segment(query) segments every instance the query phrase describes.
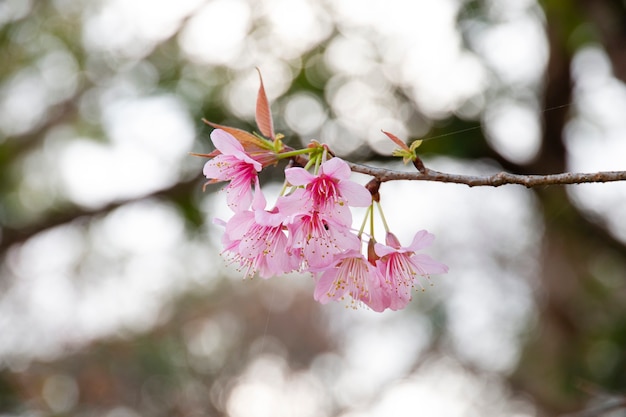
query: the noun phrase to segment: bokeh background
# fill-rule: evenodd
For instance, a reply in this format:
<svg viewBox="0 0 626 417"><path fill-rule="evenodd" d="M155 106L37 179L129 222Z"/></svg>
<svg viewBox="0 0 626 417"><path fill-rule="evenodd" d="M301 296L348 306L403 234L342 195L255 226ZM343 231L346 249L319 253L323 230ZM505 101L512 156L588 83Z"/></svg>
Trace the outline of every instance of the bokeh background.
<svg viewBox="0 0 626 417"><path fill-rule="evenodd" d="M258 79L255 67L261 68L278 130L294 148L318 138L347 160L398 169L410 169L389 158L391 147L381 128L408 139L427 138L420 150L428 167L454 173L485 174L505 170L523 174L626 169L626 3L618 0L441 0L437 1L369 0L0 0L0 414L4 416L230 416L234 417L523 416L626 416L626 183L528 189L517 186L471 189L462 185L414 182L383 183L382 204L391 227L406 244L417 230L426 228L438 237L429 254L450 266L449 274L436 277L405 311L378 313L313 302L311 276L292 275L268 280L246 280L220 257L220 232L211 219L229 215L219 185L202 192L202 159L188 153L211 151L210 130L200 118L252 130ZM267 190L279 189L280 167L263 179Z"/></svg>

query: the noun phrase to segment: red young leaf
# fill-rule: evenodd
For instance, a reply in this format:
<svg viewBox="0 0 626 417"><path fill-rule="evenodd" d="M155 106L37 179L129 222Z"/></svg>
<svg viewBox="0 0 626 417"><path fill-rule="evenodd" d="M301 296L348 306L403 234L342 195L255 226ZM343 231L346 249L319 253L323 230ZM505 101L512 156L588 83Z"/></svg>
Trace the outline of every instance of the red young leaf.
<svg viewBox="0 0 626 417"><path fill-rule="evenodd" d="M383 133L387 136L395 143L403 149L407 151L411 151L410 150L406 143L398 138L398 137L388 132L384 131L381 132Z"/></svg>
<svg viewBox="0 0 626 417"><path fill-rule="evenodd" d="M258 69L260 80L260 87L258 93L256 105L256 112L255 116L258 127L262 135L270 139L274 139L274 130L270 106L266 95L260 70Z"/></svg>
<svg viewBox="0 0 626 417"><path fill-rule="evenodd" d="M213 158L221 154L220 151L216 150L215 150L210 153L207 154L190 152L189 154L193 156L203 157L208 158Z"/></svg>
<svg viewBox="0 0 626 417"><path fill-rule="evenodd" d="M267 150L268 146L264 143L257 137L252 134L240 129L221 125L207 121L206 119L203 119L203 122L209 125L214 128L223 130L227 132L236 138L242 145L246 151L251 152L255 152Z"/></svg>

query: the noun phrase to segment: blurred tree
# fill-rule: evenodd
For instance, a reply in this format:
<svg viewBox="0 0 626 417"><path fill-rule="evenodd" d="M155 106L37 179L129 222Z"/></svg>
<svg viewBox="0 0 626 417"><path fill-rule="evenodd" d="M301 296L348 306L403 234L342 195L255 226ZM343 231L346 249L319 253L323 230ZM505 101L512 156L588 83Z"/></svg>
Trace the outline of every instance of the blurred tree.
<svg viewBox="0 0 626 417"><path fill-rule="evenodd" d="M545 174L569 171L574 150L568 132L585 107L582 77L599 65L595 61L575 73L573 61L591 47L607 58L616 91L623 92L626 75L626 5L619 1L525 1L515 5L486 0L460 2L454 10L453 58L436 68L455 95L433 95L426 85L437 77L412 71L445 53L428 52L404 68L397 64L409 60L405 43L393 43L401 29L393 27L384 32L359 25L358 12L368 14L368 4L356 7L349 21L342 6L301 1L302 15L282 2L183 1L176 5L144 3L6 0L0 7L0 329L0 412L10 415L105 415L109 417L144 415L243 415L233 399L255 390L259 369L268 366L278 371L268 378L298 401L302 386L325 397L303 415L340 415L354 409L346 398L359 394L334 392L335 372L350 361L341 355L351 336L342 333L341 321L310 301L310 288L289 277L269 283L232 283L226 272L216 272L217 240L207 234L208 218L220 213L202 192L201 161L188 156L188 152L207 152L209 128L199 123L202 118L251 130L256 84L254 66L263 67L267 90L275 100L276 126L293 146L317 136L348 160L392 164L376 142L381 127L405 137L425 137L426 164L440 157L478 167L500 167L519 174ZM590 209L564 187L533 189L534 207L543 225L538 273L533 283L535 310L523 325L520 357L512 369L497 374L506 399L524 401L535 415L602 415L607 404L623 411L626 383L626 243L609 211ZM507 105L529 110L539 128L537 151L525 159L510 153L494 126L498 111ZM414 355L410 371L419 370L428 357L448 355L445 301L421 301L422 305L397 315L415 321L426 315L433 331L424 356ZM535 61L525 73L493 57L526 44L532 45ZM58 299L77 326L56 325L46 297ZM138 320L112 318L94 330L83 323L90 314L116 316L117 311L133 311ZM487 42L514 29L521 38L528 34L517 22L539 26L518 45ZM143 305L131 297L137 284L127 276L154 282ZM99 313L90 294L111 291L115 305ZM139 249L141 234L163 251L152 259ZM492 373L458 356L468 371L487 381ZM532 137L532 124L511 126L504 135ZM409 38L408 43L418 50L437 41ZM156 220L137 232L133 227L154 214ZM419 19L405 3L397 2L409 19ZM386 394L383 390L367 398L371 405ZM200 30L210 22L217 28L208 36ZM306 372L315 374L325 385L319 388ZM492 408L477 408L484 414L500 415ZM293 17L296 27L284 22L283 13ZM51 328L38 321L50 313ZM122 277L110 285L103 282L110 276ZM281 33L280 19L291 33ZM465 76L471 85L458 87Z"/></svg>

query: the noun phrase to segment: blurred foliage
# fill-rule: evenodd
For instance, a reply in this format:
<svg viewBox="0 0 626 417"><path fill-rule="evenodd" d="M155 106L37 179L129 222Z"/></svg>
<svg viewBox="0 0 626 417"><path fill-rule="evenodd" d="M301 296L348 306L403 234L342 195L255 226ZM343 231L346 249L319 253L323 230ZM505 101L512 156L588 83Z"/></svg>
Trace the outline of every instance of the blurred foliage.
<svg viewBox="0 0 626 417"><path fill-rule="evenodd" d="M333 371L346 359L336 359L345 340L340 338L324 307L312 303L307 283L281 290L281 281L243 285L222 274L211 260L201 266L219 276L213 281L194 276L194 259L215 250L216 237L205 237L208 225L206 195L202 193L201 160L189 157L186 152L209 152L209 128L201 123L201 118L254 131L253 119L240 100L243 95L253 104L255 91L254 57L267 64L266 89L280 92L273 97L276 126L294 146L311 137L341 136L342 154L355 161L386 163L391 160L360 136L367 125L350 132L331 96L342 86L357 80L365 85L389 82L388 94L377 104L384 109L391 101L407 140L423 136L426 161L444 157L480 167L484 164L521 173L550 173L566 169L567 151L564 132L571 108L551 109L572 102L571 60L578 50L593 41L606 50L617 80L626 81L625 2L602 0L524 2L530 16L540 16L550 50L539 78L526 83L508 82L476 49L476 29L500 24L507 2L480 0L463 1L455 22L464 51L481 62L489 76L485 89L437 112L416 101L411 86L378 68L366 74L340 74L323 56L347 30L340 22L330 21L331 29L294 52L286 47L283 57L267 55L277 46L261 36L271 28L267 15L252 13L241 55L256 48L265 51L248 60L204 62L182 48L184 33L205 2L184 2L187 12L168 21L162 34L120 20L118 32L98 33L96 27L120 16L98 14L119 2L8 0L0 4L0 260L0 300L7 300L18 280L21 252L39 237L60 230L85 236L77 241L79 258L67 273L74 287L88 286L92 271L118 265L120 275L131 254L104 254L96 260L89 258L100 240L97 230L123 208L141 202L174 209L185 228L179 250L189 254L183 269L170 277L185 283L166 296L155 292L156 313L146 322L80 339L69 329L60 353L0 355L0 411L3 415L160 416L231 415L228 398L260 359L287 366L285 389L294 388L301 372L313 369L326 377L321 412L329 416L351 411L333 390ZM606 400L626 397L626 246L600 218L577 207L563 189L533 190L539 215L545 221L538 275L532 285L537 306L519 341L523 353L513 369L497 375L512 397L524 399L539 416L592 411ZM73 195L63 156L76 141L112 148L128 144L114 137L109 108L121 102L166 96L182 107L193 130L189 144L160 154L159 165L171 164L168 180L147 185L144 190L111 194L92 204ZM485 108L503 97L540 104L537 114L544 131L538 153L524 163L506 157L484 134ZM424 301L401 314L412 319L425 316L433 329L426 356L453 355L446 343L446 312L441 303ZM294 132L286 115L291 99L303 93L321 106L324 125L336 127L329 134L323 125ZM113 174L123 166L114 161L108 165L81 164L83 174L105 169ZM466 370L488 380L491 373L466 363ZM379 66L385 46L368 48ZM364 41L375 44L376 33L362 31ZM409 357L412 371L428 361ZM149 116L156 123L167 115L159 113ZM135 273L150 276L156 271L147 269ZM266 299L270 288L276 299Z"/></svg>

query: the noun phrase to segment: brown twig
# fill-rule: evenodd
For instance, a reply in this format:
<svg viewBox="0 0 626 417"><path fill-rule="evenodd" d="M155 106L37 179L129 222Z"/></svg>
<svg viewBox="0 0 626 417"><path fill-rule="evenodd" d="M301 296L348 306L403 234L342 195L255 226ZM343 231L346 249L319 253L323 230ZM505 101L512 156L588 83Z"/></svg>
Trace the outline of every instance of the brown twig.
<svg viewBox="0 0 626 417"><path fill-rule="evenodd" d="M480 176L453 174L445 173L426 168L421 172L403 172L348 162L352 171L372 176L380 182L384 182L398 180L429 181L462 184L472 187L477 186L489 186L496 187L509 184L517 184L530 188L539 186L558 185L604 182L626 181L626 171L614 171L591 173L565 173L545 175L523 175L501 172L487 176Z"/></svg>
<svg viewBox="0 0 626 417"><path fill-rule="evenodd" d="M91 209L77 206L69 207L58 213L49 215L45 220L25 227L17 228L6 227L2 229L2 235L0 241L0 254L2 254L11 246L25 241L35 235L58 226L66 224L81 218L92 218L106 214L116 209L125 205L153 198L175 199L191 193L194 189L199 188L199 176L192 179L177 183L169 187L153 193L128 199L111 202L104 206Z"/></svg>

